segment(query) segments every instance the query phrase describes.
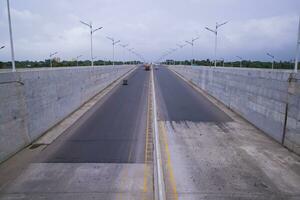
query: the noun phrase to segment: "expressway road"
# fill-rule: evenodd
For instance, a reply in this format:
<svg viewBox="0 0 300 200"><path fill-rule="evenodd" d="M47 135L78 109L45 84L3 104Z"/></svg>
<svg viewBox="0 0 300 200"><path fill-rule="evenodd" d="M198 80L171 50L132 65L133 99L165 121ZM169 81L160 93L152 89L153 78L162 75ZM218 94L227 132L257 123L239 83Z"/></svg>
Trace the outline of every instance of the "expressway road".
<svg viewBox="0 0 300 200"><path fill-rule="evenodd" d="M300 158L285 149L231 111L192 86L166 67L160 66L153 71L157 104L159 139L162 158L163 177L167 199L202 200L234 200L240 199L244 200L285 199L295 200L300 198ZM151 121L150 86L151 72L147 72L140 66L128 77L128 85L117 85L63 134L52 143L48 145L43 145L31 150L27 148L0 167L0 176L5 177L5 182L0 181L0 199L22 199L29 200L46 199L79 200L104 199L149 200L154 199L154 180L155 172L152 154L152 136ZM19 163L28 154L36 154L30 161ZM16 164L22 165L16 174L11 172Z"/></svg>

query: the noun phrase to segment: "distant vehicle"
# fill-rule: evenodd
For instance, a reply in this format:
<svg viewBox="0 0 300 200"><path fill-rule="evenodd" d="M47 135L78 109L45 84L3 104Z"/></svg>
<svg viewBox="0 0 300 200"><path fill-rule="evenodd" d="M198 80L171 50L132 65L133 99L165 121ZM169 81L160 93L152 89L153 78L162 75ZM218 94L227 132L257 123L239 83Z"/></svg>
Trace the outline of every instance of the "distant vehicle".
<svg viewBox="0 0 300 200"><path fill-rule="evenodd" d="M123 85L128 85L128 80L127 79L123 79Z"/></svg>
<svg viewBox="0 0 300 200"><path fill-rule="evenodd" d="M146 71L150 71L150 65L148 64L144 64L144 68Z"/></svg>

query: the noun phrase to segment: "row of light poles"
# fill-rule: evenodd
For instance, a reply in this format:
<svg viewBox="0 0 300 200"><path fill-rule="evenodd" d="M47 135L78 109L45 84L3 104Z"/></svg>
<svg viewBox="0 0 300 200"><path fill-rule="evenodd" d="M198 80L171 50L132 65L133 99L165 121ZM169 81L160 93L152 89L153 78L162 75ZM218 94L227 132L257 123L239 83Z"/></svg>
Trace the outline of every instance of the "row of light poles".
<svg viewBox="0 0 300 200"><path fill-rule="evenodd" d="M11 21L10 6L10 2L11 1L7 0L8 22L9 24L10 46L11 48L11 53L12 71L14 72L16 71L15 64L14 46L13 39L12 25ZM84 22L85 21L80 21L82 24L90 28L90 46L91 66L94 66L94 61L95 57L93 55L93 34L97 31L103 28L104 27L93 28L93 26L92 22L88 23ZM114 55L114 49L116 44L120 42L120 40L116 41L113 38L107 37L108 39L112 40L113 50L113 66L115 62ZM49 58L50 56L50 66L52 69L52 60L54 55L58 54L58 52L53 52L55 53L50 53ZM78 67L78 60L82 55L76 57L77 65ZM134 52L137 56L142 58L143 57ZM6 48L5 47L5 46L1 46L0 49ZM128 46L127 44L124 48Z"/></svg>
<svg viewBox="0 0 300 200"><path fill-rule="evenodd" d="M272 71L274 69L275 57L275 56L269 53L266 53L266 55L272 58ZM240 61L240 67L242 67L242 62L244 59L240 56L236 56ZM223 61L223 68L224 66L224 59Z"/></svg>
<svg viewBox="0 0 300 200"><path fill-rule="evenodd" d="M194 42L200 38L198 37L194 38L193 38L189 41L186 40L185 42L190 45L191 45L192 49L192 54L191 65L193 65L194 57Z"/></svg>
<svg viewBox="0 0 300 200"><path fill-rule="evenodd" d="M95 57L93 57L93 34L97 31L103 28L104 27L101 27L94 29L93 28L92 22L88 23L81 21L79 21L83 24L89 27L90 28L91 42L91 62L93 67L94 65L93 60L94 62ZM105 37L112 42L113 54L113 59L112 57L113 63L113 67L115 64L115 45L120 44L118 45L122 46L125 50L129 45L130 44L125 44L123 45L118 43L122 42L120 40L116 40L115 38L106 36L108 37ZM133 48L129 49L126 49L130 52L136 55L137 57L141 58L143 57L139 54L133 51ZM77 66L78 64L78 58L80 57L77 57Z"/></svg>
<svg viewBox="0 0 300 200"><path fill-rule="evenodd" d="M104 27L101 27L94 29L93 28L92 22L88 23L81 21L79 21L83 24L89 27L90 29L90 46L91 64L92 68L94 65L94 60L97 58L93 56L93 34L97 31L103 28ZM110 37L106 37L112 42L113 50L113 67L115 64L115 45L121 42L122 41L118 40L116 41L114 38ZM49 57L50 57L50 66L52 69L52 60L54 55L58 54L58 52L54 52L56 53L51 53ZM78 59L83 56L81 55L80 55L76 57L77 66L79 65L78 63ZM124 44L126 45L118 44L124 48L125 48L130 45L128 44ZM133 48L131 49L126 49L128 50L132 53L136 54L137 56L141 56L132 51L133 49Z"/></svg>
<svg viewBox="0 0 300 200"><path fill-rule="evenodd" d="M216 23L215 29L210 29L212 28L205 27L205 29L211 32L215 35L214 56L214 65L216 68L217 64L217 57L218 39L218 29L222 26L228 23L228 21L220 24ZM299 19L299 23L297 39L296 55L295 62L294 72L297 73L298 67L298 60L300 48L300 16ZM191 66L193 65L194 57L194 52L193 48L194 46L194 42L200 37L195 37L197 38L192 38L192 40L186 40L185 42L190 45L191 45L192 49L192 53ZM272 69L274 69L275 57L275 56L269 53L267 53L265 54L271 58L272 58ZM166 52L165 54L158 59L158 61L161 60L172 53L173 52ZM242 64L243 58L239 56L235 56L240 60L240 67L242 67ZM186 45L175 44L181 49ZM223 62L223 67L224 65L224 58L222 58Z"/></svg>
<svg viewBox="0 0 300 200"><path fill-rule="evenodd" d="M114 67L115 57L115 45L121 42L122 41L118 40L117 41L113 38L111 37L107 37L107 39L111 40L113 49L113 65Z"/></svg>
<svg viewBox="0 0 300 200"><path fill-rule="evenodd" d="M216 23L215 29L214 30L207 27L205 27L205 29L215 34L215 40L214 57L214 65L216 68L217 62L217 45L218 41L217 39L218 33L218 29L222 26L228 23L229 22L225 22L220 24ZM185 42L190 45L191 45L192 51L191 66L193 65L194 59L194 45L195 41L199 39L199 37L195 37L197 38L193 38L190 40L186 40ZM179 46L181 48L185 47L181 45L176 45ZM168 53L167 54L168 56Z"/></svg>
<svg viewBox="0 0 300 200"><path fill-rule="evenodd" d="M14 72L16 71L15 64L14 46L13 39L13 35L11 22L10 7L10 1L8 0L7 1L8 21L9 25L10 45L11 49L11 53L12 71ZM215 42L214 55L215 59L214 60L214 65L216 68L217 62L217 51L218 37L217 39L218 33L218 29L222 26L228 23L229 22L225 22L220 24L216 23L216 25L214 30L207 27L205 27L205 29L215 34ZM92 23L85 23L87 22L79 21L83 24L89 27L90 29L91 39L91 63L92 67L94 65L93 60L94 60L93 53L93 34L97 31L103 28L104 27L101 27L94 29ZM297 42L294 72L296 73L298 69L298 60L300 48L300 17L299 19L299 24L298 31ZM192 47L192 57L191 66L194 59L193 56L193 51L194 43L198 38L199 37L195 38L191 38L193 39L190 41L185 41L186 43L191 45ZM116 41L112 38L107 37L109 38L108 39L112 40L113 50L113 66L114 64L114 45L120 42L120 40ZM175 49L170 52L168 52L161 57L160 59L161 59L173 52L177 50L178 49ZM274 67L274 56L268 53L266 54L271 57L273 59L272 66L272 70ZM136 56L143 59L144 60L142 56L139 54L135 52L133 52ZM51 66L52 67L51 57L57 53L56 51L55 54L50 54L50 58ZM0 49L4 49L3 45ZM179 47L182 48L184 47Z"/></svg>

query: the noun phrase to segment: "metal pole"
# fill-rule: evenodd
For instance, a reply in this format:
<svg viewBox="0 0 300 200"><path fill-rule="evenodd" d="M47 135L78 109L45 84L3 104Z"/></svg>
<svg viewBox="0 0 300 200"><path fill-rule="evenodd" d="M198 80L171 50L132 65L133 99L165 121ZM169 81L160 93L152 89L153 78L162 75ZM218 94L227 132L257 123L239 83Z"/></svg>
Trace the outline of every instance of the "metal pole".
<svg viewBox="0 0 300 200"><path fill-rule="evenodd" d="M114 45L115 41L113 41L113 66L115 66L115 43Z"/></svg>
<svg viewBox="0 0 300 200"><path fill-rule="evenodd" d="M191 66L193 65L194 55L194 44L193 41L191 47L192 45L192 53Z"/></svg>
<svg viewBox="0 0 300 200"><path fill-rule="evenodd" d="M215 60L214 65L216 68L217 64L217 31L218 25L216 22L215 36L215 47L214 51L216 52L214 52Z"/></svg>
<svg viewBox="0 0 300 200"><path fill-rule="evenodd" d="M91 35L91 66L93 67L94 66L93 55L93 32L92 23L90 23Z"/></svg>
<svg viewBox="0 0 300 200"><path fill-rule="evenodd" d="M9 28L10 40L11 50L12 68L12 72L15 72L16 71L15 64L14 46L13 41L12 27L11 23L10 8L9 0L7 0L8 17L9 23Z"/></svg>
<svg viewBox="0 0 300 200"><path fill-rule="evenodd" d="M299 21L298 34L297 45L296 52L295 65L294 72L297 73L298 67L298 59L299 53L300 39L300 18L299 16Z"/></svg>

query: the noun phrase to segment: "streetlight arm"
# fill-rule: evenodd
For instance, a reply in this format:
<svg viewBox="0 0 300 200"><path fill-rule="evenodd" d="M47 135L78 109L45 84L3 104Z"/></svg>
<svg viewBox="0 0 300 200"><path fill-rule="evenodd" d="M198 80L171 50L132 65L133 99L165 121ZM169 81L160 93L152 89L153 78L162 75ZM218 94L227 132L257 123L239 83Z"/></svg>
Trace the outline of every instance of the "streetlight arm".
<svg viewBox="0 0 300 200"><path fill-rule="evenodd" d="M276 57L274 56L269 53L267 53L267 55L274 59Z"/></svg>
<svg viewBox="0 0 300 200"><path fill-rule="evenodd" d="M187 43L191 45L193 45L193 43L188 41L184 41Z"/></svg>
<svg viewBox="0 0 300 200"><path fill-rule="evenodd" d="M228 21L225 22L221 24L218 24L217 27L218 28L228 23Z"/></svg>
<svg viewBox="0 0 300 200"><path fill-rule="evenodd" d="M80 21L81 23L91 28L91 24L86 23L82 21Z"/></svg>
<svg viewBox="0 0 300 200"><path fill-rule="evenodd" d="M105 37L108 39L112 41L113 43L114 41L114 39L110 37Z"/></svg>
<svg viewBox="0 0 300 200"><path fill-rule="evenodd" d="M197 38L192 39L192 43L193 42L199 39L199 37L195 37Z"/></svg>
<svg viewBox="0 0 300 200"><path fill-rule="evenodd" d="M119 39L118 41L114 42L113 41L113 45L114 45L121 42Z"/></svg>
<svg viewBox="0 0 300 200"><path fill-rule="evenodd" d="M103 28L104 27L100 27L96 29L95 29L92 31L93 33Z"/></svg>
<svg viewBox="0 0 300 200"><path fill-rule="evenodd" d="M120 44L118 44L122 47L125 48L130 44L124 44L126 45Z"/></svg>
<svg viewBox="0 0 300 200"><path fill-rule="evenodd" d="M216 34L216 31L213 30L207 27L205 27L205 29L212 32Z"/></svg>
<svg viewBox="0 0 300 200"><path fill-rule="evenodd" d="M51 53L50 56L51 57L57 54L59 52L53 52L55 53Z"/></svg>

